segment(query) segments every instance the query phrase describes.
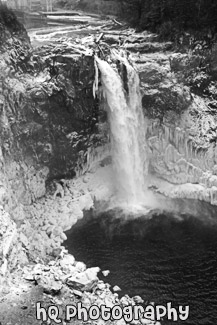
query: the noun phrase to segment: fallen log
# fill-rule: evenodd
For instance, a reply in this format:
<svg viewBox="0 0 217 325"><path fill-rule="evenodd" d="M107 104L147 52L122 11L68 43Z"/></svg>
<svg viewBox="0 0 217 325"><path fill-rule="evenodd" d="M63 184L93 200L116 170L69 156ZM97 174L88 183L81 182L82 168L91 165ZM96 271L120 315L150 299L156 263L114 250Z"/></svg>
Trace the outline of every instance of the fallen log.
<svg viewBox="0 0 217 325"><path fill-rule="evenodd" d="M104 33L101 33L97 39L96 39L95 43L98 44L104 35Z"/></svg>
<svg viewBox="0 0 217 325"><path fill-rule="evenodd" d="M119 22L115 19L112 19L112 21L116 24L120 26L123 26L123 24Z"/></svg>

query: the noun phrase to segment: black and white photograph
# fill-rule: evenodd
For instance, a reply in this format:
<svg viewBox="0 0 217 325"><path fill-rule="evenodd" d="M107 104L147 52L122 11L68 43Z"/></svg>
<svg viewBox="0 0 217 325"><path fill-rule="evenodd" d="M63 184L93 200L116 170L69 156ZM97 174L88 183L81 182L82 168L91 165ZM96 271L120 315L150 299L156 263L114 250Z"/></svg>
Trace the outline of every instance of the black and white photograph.
<svg viewBox="0 0 217 325"><path fill-rule="evenodd" d="M217 0L0 0L0 325L217 325Z"/></svg>

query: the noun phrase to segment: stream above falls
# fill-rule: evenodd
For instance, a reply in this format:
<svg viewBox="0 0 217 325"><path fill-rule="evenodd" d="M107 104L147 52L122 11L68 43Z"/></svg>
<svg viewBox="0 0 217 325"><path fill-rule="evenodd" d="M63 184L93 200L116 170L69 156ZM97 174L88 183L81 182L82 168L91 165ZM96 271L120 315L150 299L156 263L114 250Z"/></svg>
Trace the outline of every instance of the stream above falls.
<svg viewBox="0 0 217 325"><path fill-rule="evenodd" d="M184 305L189 305L190 311L189 319L185 321L185 325L215 325L217 317L217 278L216 274L217 262L217 226L206 224L200 219L189 216L177 219L172 215L157 215L148 220L145 215L135 219L128 219L121 217L116 213L104 213L97 217L88 212L85 217L81 220L67 233L68 239L65 244L70 253L74 255L76 259L84 261L88 267L98 266L103 270L109 269L111 274L106 278L101 274L101 279L109 282L112 286L117 285L122 289L118 295L130 294L130 296L139 295L148 303L153 301L157 304L165 305L171 301L173 306ZM172 322L165 320L162 324L172 324Z"/></svg>

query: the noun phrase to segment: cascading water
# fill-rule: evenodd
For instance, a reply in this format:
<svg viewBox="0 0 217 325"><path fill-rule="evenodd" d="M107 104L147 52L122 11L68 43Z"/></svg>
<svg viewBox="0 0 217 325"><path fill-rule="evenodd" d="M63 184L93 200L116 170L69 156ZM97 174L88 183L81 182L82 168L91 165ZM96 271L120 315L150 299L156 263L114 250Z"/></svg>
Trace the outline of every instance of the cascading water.
<svg viewBox="0 0 217 325"><path fill-rule="evenodd" d="M125 202L129 206L134 206L142 203L144 199L145 184L144 180L144 176L147 172L147 154L145 138L146 130L146 124L142 109L139 77L135 69L129 63L127 59L115 53L115 60L125 69L125 80L122 80L117 68L114 68L108 63L96 57L96 64L101 73L102 90L108 105L108 117L110 126L112 159L116 182L118 199Z"/></svg>

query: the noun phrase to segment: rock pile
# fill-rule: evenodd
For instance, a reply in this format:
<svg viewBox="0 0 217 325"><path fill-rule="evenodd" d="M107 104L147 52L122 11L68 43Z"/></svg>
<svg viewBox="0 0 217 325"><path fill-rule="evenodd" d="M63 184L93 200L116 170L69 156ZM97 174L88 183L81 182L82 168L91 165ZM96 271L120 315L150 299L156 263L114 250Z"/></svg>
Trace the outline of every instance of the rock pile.
<svg viewBox="0 0 217 325"><path fill-rule="evenodd" d="M115 291L117 291L115 287L111 290L109 284L99 280L98 275L100 271L99 267L86 268L85 264L81 262L76 262L72 255L68 254L66 250L63 250L60 255L55 261L51 261L46 265L38 263L36 265L24 267L23 272L23 277L26 281L34 282L34 284L43 288L43 292L51 297L53 302L62 307L61 314L62 319L64 320L64 308L69 302L75 305L79 302L81 302L83 307L89 308L93 305L99 306L104 305L107 307L111 308L117 305L122 307L139 305L145 302L138 296L131 298L127 295L120 298ZM133 320L130 324L137 325L144 324L155 325L160 324L146 319ZM125 319L118 320L120 321L109 320L108 324L112 324L122 325L126 324ZM101 319L95 323L98 324L106 324L108 323ZM104 274L108 274L108 270L102 271Z"/></svg>

